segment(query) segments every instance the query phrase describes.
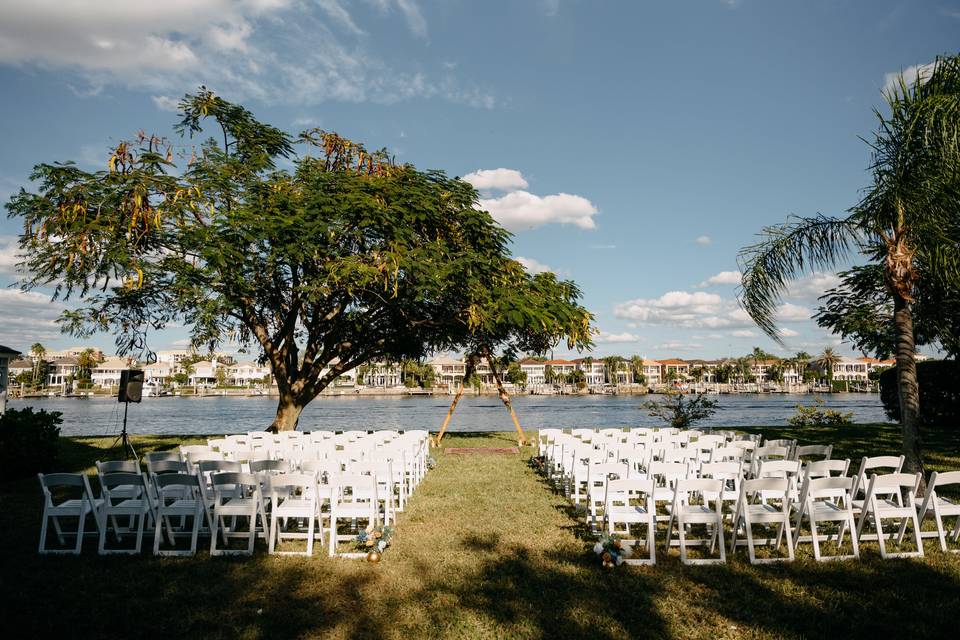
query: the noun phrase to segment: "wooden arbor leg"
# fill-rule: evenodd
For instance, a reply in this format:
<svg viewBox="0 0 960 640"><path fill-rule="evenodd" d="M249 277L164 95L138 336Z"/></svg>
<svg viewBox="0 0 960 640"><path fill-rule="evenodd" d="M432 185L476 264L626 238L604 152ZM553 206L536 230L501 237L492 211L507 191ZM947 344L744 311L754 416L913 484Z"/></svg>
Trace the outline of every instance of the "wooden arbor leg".
<svg viewBox="0 0 960 640"><path fill-rule="evenodd" d="M475 360L472 356L467 358L467 364L464 377L462 383L453 400L444 420L441 428L436 438L435 445L439 445L446 430L453 414L463 394L466 387L467 381L473 373L475 368Z"/></svg>
<svg viewBox="0 0 960 640"><path fill-rule="evenodd" d="M487 349L486 356L492 373L496 382L501 400L509 412L519 437L519 443L522 447L527 441L526 437L515 412L508 394L502 382L501 377L491 353Z"/></svg>

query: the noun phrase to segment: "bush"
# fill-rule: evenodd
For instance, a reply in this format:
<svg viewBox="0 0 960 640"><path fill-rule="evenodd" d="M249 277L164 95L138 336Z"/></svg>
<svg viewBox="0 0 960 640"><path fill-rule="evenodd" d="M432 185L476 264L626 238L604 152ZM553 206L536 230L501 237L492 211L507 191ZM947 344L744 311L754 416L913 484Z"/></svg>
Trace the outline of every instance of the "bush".
<svg viewBox="0 0 960 640"><path fill-rule="evenodd" d="M717 402L707 398L702 394L687 396L681 393L660 401L647 401L642 404L642 408L647 410L650 416L661 418L671 426L677 428L686 428L698 420L709 417L716 412Z"/></svg>
<svg viewBox="0 0 960 640"><path fill-rule="evenodd" d="M795 427L816 426L825 426L829 427L846 426L852 424L853 412L844 413L831 409L825 409L823 400L817 397L813 406L807 406L800 404L796 405L797 413L786 420L788 424Z"/></svg>
<svg viewBox="0 0 960 640"><path fill-rule="evenodd" d="M56 462L62 414L58 412L35 411L31 406L23 409L8 409L4 415L0 417L0 465L6 477L18 477L51 470Z"/></svg>
<svg viewBox="0 0 960 640"><path fill-rule="evenodd" d="M920 406L919 425L924 426L944 426L955 424L960 417L960 362L952 360L931 361L917 362L917 372ZM880 373L880 395L886 412L890 419L896 421L900 420L899 396L897 381L897 368L893 367Z"/></svg>

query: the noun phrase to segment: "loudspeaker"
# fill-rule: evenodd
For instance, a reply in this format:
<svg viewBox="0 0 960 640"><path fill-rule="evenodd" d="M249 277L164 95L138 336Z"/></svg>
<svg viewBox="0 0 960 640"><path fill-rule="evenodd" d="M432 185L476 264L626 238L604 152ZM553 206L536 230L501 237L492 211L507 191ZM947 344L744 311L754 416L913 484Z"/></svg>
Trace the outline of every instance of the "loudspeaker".
<svg viewBox="0 0 960 640"><path fill-rule="evenodd" d="M144 382L144 372L141 370L122 370L121 374L118 397L118 402L127 402L140 403L142 398L142 390Z"/></svg>

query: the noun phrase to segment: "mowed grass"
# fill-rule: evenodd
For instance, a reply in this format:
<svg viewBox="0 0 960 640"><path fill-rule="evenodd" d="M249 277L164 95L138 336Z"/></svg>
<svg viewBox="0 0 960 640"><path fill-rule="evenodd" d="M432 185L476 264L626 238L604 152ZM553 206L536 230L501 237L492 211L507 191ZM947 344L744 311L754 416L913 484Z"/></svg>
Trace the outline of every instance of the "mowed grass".
<svg viewBox="0 0 960 640"><path fill-rule="evenodd" d="M942 554L930 540L923 560L880 560L874 544L865 543L861 562L814 563L805 544L796 563L752 567L743 551L724 566L683 567L675 550L665 554L660 536L657 567L601 568L581 520L563 497L556 494L530 463L530 448L517 455L460 456L435 452L437 463L402 514L394 541L379 565L354 560L268 556L261 541L253 558L212 558L203 550L196 558L98 557L92 538L79 558L37 555L41 497L36 478L1 483L0 544L4 558L0 579L4 627L20 636L144 636L279 638L305 637L358 638L458 637L463 638L807 637L880 636L949 637L955 635L960 603L960 555ZM894 426L861 425L843 430L774 430L807 443L834 442L839 457L897 452L898 436ZM90 470L94 460L105 455L111 439L79 438L64 441L63 470ZM956 430L928 437L931 467L960 469L960 442ZM514 436L506 434L450 434L443 447L505 447L515 444ZM144 437L134 440L139 452L172 448L190 439Z"/></svg>

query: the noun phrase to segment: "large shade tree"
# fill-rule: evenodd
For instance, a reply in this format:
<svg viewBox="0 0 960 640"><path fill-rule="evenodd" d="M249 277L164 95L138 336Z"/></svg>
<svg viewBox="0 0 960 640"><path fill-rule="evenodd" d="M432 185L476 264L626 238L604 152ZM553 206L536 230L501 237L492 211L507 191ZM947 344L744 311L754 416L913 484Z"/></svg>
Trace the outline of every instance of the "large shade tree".
<svg viewBox="0 0 960 640"><path fill-rule="evenodd" d="M891 331L896 355L905 469L916 472L923 468L920 434L917 422L919 403L915 356L916 338L913 315L917 292L930 284L952 292L960 288L960 151L960 56L939 59L912 84L901 83L886 95L889 113L876 112L880 124L872 140L872 184L866 189L860 202L843 217L818 216L798 219L764 229L761 241L741 251L740 260L743 275L739 298L743 307L767 334L781 341L775 322L775 309L790 280L811 268L834 268L859 252L882 274L882 282L892 304Z"/></svg>
<svg viewBox="0 0 960 640"><path fill-rule="evenodd" d="M273 429L294 429L303 408L342 373L370 360L420 358L434 350L455 348L488 321L484 304L516 278L520 265L508 257L509 234L478 206L477 192L468 184L438 171L422 171L331 133L311 129L294 138L204 89L180 102L181 118L173 141L142 134L115 147L103 171L86 171L72 163L39 164L32 175L36 190L16 193L6 207L23 225L20 247L28 274L20 284L26 288L53 286L54 296L80 304L62 318L65 329L81 337L96 331L114 331L119 354L149 354L148 335L176 322L189 328L194 346L213 349L229 340L254 350L272 367L280 395ZM532 283L524 295L550 297L567 285L538 290ZM522 338L524 319L513 316L513 333ZM215 134L192 149L194 138Z"/></svg>

